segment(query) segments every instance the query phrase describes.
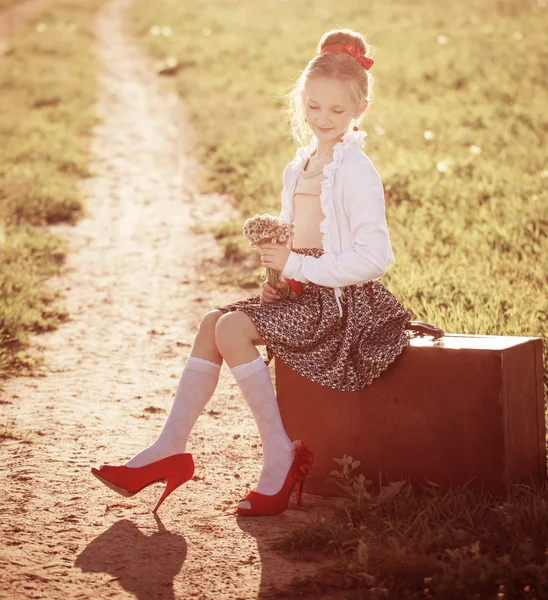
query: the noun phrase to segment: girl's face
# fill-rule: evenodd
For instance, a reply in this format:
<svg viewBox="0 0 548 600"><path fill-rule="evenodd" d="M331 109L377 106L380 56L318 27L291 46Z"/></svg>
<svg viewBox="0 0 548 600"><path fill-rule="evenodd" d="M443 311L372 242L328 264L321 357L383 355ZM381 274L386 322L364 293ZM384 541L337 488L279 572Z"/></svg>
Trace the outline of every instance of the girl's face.
<svg viewBox="0 0 548 600"><path fill-rule="evenodd" d="M352 120L361 114L367 105L366 100L362 109L358 111L353 102L350 88L348 83L337 79L317 76L309 78L301 95L308 125L319 140L328 141L338 141L346 132Z"/></svg>

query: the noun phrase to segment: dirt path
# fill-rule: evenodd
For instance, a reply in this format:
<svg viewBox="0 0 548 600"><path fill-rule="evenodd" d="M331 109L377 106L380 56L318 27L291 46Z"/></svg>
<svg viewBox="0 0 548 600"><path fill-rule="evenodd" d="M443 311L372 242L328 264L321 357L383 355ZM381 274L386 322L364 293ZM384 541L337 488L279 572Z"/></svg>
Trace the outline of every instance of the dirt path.
<svg viewBox="0 0 548 600"><path fill-rule="evenodd" d="M165 484L154 485L132 498L123 498L102 485L90 474L90 467L106 462L119 465L155 439L163 422L202 315L219 302L229 302L256 292L232 287L216 288L201 275L204 261L214 265L221 260L220 250L209 235L191 233L196 220L228 215L223 198L195 196L189 180L195 166L188 155L192 147L176 95L166 90L152 74L146 58L124 29L126 0L115 0L100 13L97 22L102 89L97 108L103 120L94 140L96 176L85 182L89 215L76 226L54 227L71 245L67 274L52 283L66 292L64 302L72 318L57 331L35 338L45 352L45 367L36 376L12 380L1 395L0 418L25 435L23 440L9 439L0 445L0 598L140 598L222 598L228 600L275 597L273 584L282 588L318 568L313 564L287 560L269 550L271 541L297 523L310 521L338 501L305 493L302 512L293 507L275 517L245 518L234 514L239 500L257 480L261 465L260 438L251 414L227 366L223 364L219 386L192 433L186 450L193 453L196 466L194 479L177 490L161 507L158 520L151 511Z"/></svg>

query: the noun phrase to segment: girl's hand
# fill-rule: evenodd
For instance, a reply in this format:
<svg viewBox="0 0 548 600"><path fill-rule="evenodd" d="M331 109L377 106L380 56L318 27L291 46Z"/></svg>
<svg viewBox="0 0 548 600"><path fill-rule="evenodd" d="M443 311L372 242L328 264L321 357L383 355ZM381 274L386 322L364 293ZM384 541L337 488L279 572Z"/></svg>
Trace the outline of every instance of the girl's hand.
<svg viewBox="0 0 548 600"><path fill-rule="evenodd" d="M277 301L281 299L274 288L266 281L262 284L262 289L260 303L269 303ZM282 289L288 285L285 281L279 281L277 285L278 288Z"/></svg>
<svg viewBox="0 0 548 600"><path fill-rule="evenodd" d="M291 250L284 245L281 244L265 243L259 246L260 250L260 255L263 266L282 272L284 268Z"/></svg>

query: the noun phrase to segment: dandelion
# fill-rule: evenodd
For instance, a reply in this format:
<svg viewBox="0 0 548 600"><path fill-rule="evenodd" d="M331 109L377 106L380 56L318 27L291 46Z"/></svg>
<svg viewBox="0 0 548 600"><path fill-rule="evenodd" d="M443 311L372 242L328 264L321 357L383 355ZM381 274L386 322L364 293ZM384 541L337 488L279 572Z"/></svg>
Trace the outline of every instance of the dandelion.
<svg viewBox="0 0 548 600"><path fill-rule="evenodd" d="M427 140L431 140L434 138L434 134L431 130L428 130L424 131L424 138Z"/></svg>
<svg viewBox="0 0 548 600"><path fill-rule="evenodd" d="M373 127L375 132L379 135L384 135L385 131L383 127L379 124L377 122Z"/></svg>
<svg viewBox="0 0 548 600"><path fill-rule="evenodd" d="M150 34L154 36L160 35L162 31L162 28L156 25L150 28Z"/></svg>
<svg viewBox="0 0 548 600"><path fill-rule="evenodd" d="M441 34L436 37L436 42L441 45L444 45L448 43L449 42L449 38L446 36L442 34Z"/></svg>
<svg viewBox="0 0 548 600"><path fill-rule="evenodd" d="M163 27L161 31L163 36L166 37L170 37L172 34L172 30L171 28L166 26L167 27Z"/></svg>
<svg viewBox="0 0 548 600"><path fill-rule="evenodd" d="M47 30L47 25L44 23L38 23L35 28L36 32L41 33Z"/></svg>
<svg viewBox="0 0 548 600"><path fill-rule="evenodd" d="M437 170L441 173L447 172L452 163L452 161L448 159L446 159L446 160L438 162L436 166Z"/></svg>
<svg viewBox="0 0 548 600"><path fill-rule="evenodd" d="M480 147L476 145L472 145L470 148L471 152L474 154L479 154L481 153L481 149Z"/></svg>
<svg viewBox="0 0 548 600"><path fill-rule="evenodd" d="M513 39L518 41L522 39L523 38L523 34L519 31L515 31L513 34Z"/></svg>
<svg viewBox="0 0 548 600"><path fill-rule="evenodd" d="M547 169L540 171L540 177L543 178L547 178L548 176L548 171Z"/></svg>
<svg viewBox="0 0 548 600"><path fill-rule="evenodd" d="M208 27L206 27L202 30L202 34L206 37L208 37L212 35L212 30Z"/></svg>

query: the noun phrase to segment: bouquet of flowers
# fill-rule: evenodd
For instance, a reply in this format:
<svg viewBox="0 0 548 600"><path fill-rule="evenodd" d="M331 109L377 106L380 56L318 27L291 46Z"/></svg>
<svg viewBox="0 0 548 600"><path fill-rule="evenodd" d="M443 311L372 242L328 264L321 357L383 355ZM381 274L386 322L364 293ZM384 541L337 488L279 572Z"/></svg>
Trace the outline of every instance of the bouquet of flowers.
<svg viewBox="0 0 548 600"><path fill-rule="evenodd" d="M243 234L250 242L250 246L254 248L264 243L277 243L286 244L292 237L294 230L294 223L288 223L277 217L265 213L262 215L256 215L246 220L243 227ZM292 298L297 295L289 287L286 282L286 289L281 289L276 287L281 278L280 272L270 268L266 267L267 281L277 292L281 299Z"/></svg>

